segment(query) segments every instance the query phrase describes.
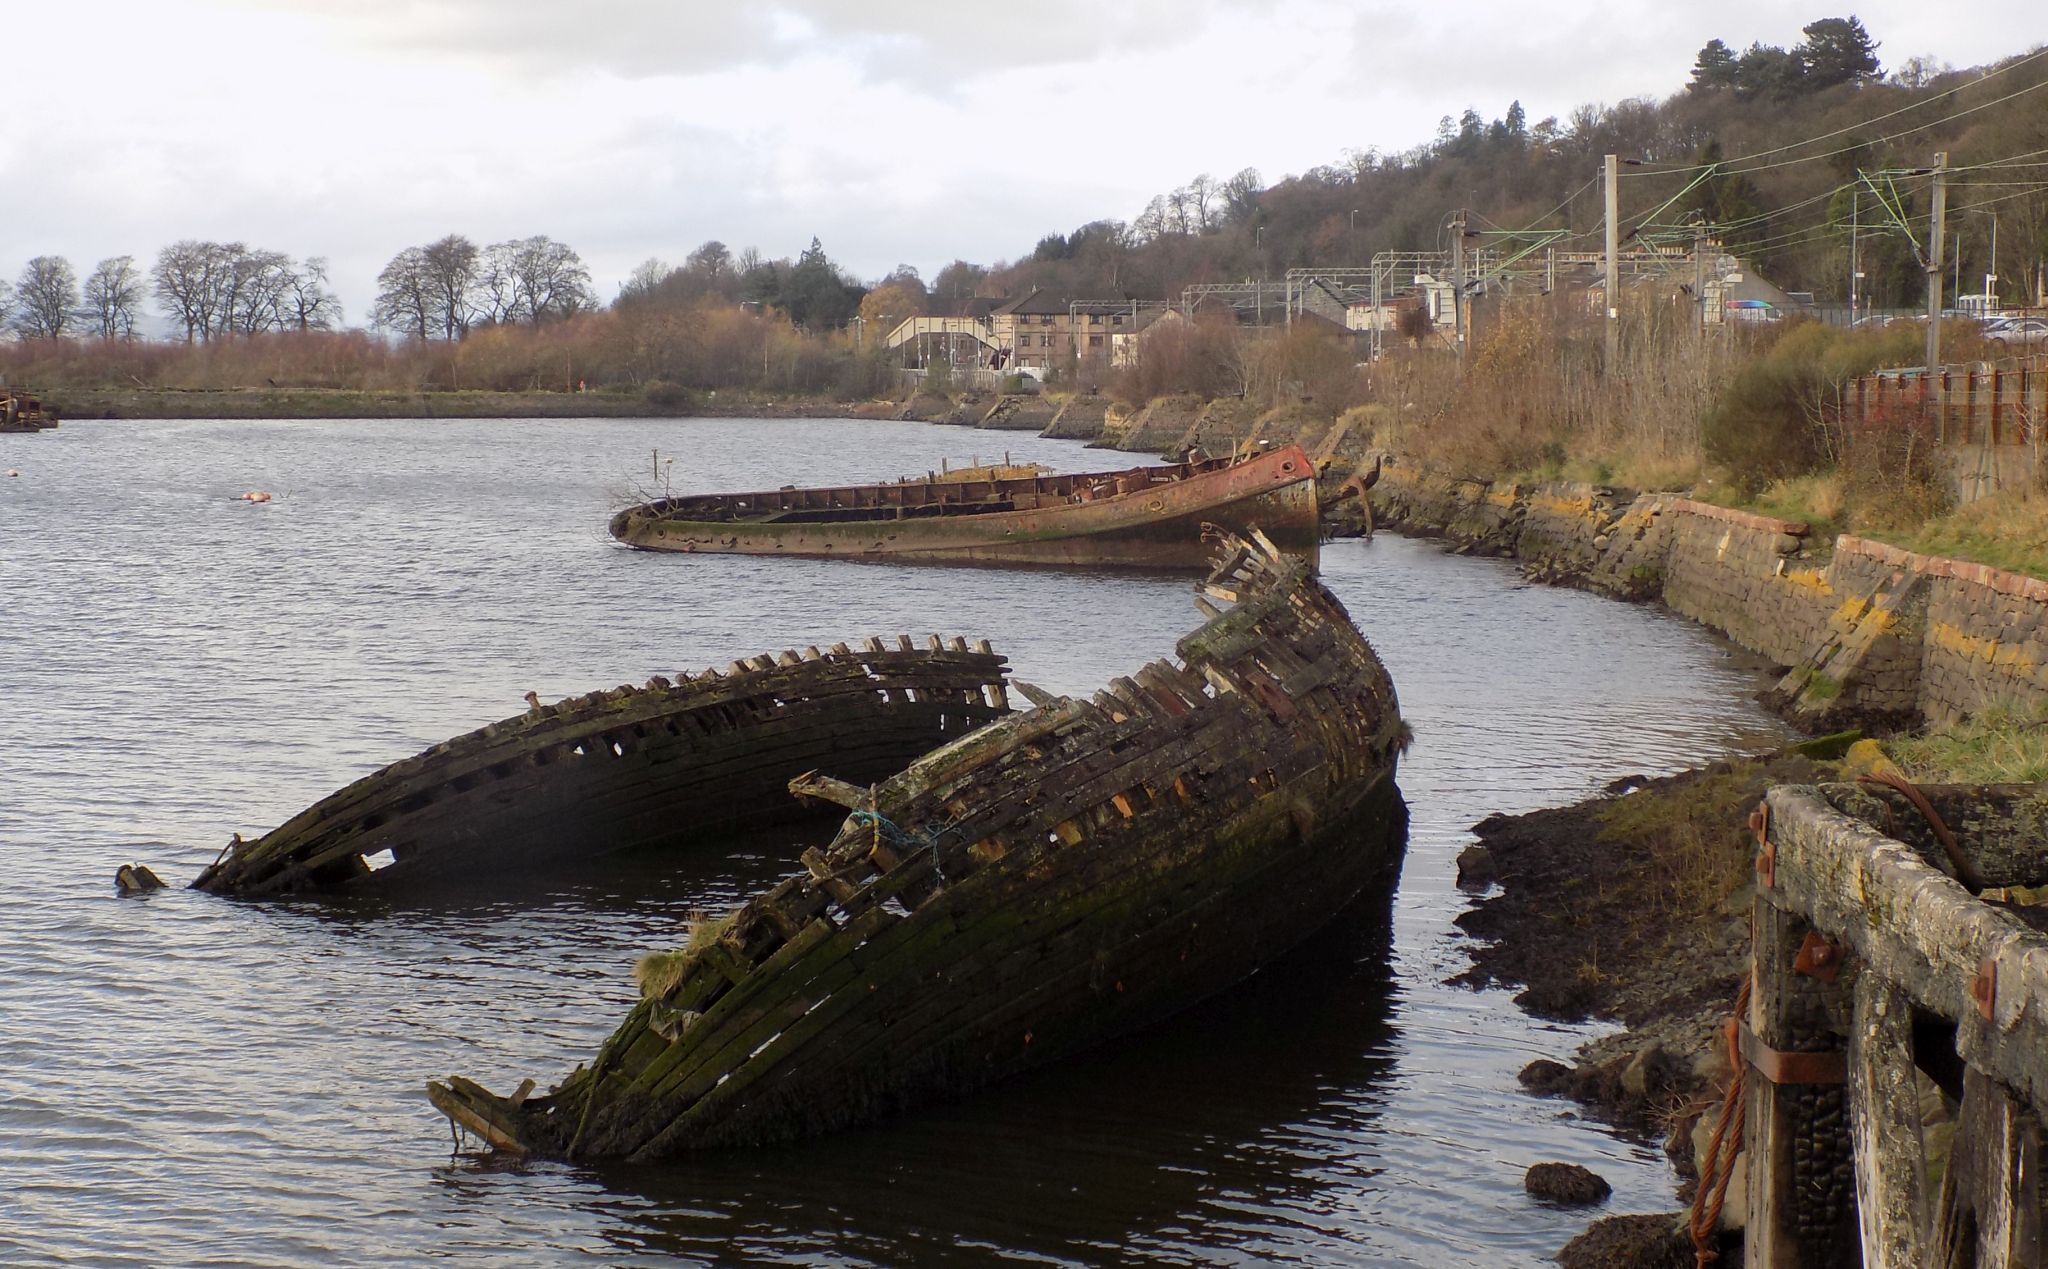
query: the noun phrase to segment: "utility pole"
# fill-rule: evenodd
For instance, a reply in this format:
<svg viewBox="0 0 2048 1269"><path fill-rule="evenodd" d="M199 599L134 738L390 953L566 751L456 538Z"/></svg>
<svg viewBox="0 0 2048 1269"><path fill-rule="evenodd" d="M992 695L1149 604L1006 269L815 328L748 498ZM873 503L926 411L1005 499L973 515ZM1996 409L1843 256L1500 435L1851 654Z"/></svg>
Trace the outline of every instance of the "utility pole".
<svg viewBox="0 0 2048 1269"><path fill-rule="evenodd" d="M1858 318L1859 281L1862 276L1860 269L1860 244L1858 235L1860 208L1860 189L1852 194L1852 231L1850 265L1850 326L1854 326Z"/></svg>
<svg viewBox="0 0 2048 1269"><path fill-rule="evenodd" d="M1461 208L1455 215L1453 228L1453 296L1454 344L1460 362L1464 361L1466 327L1464 289L1465 285L1464 236L1468 212Z"/></svg>
<svg viewBox="0 0 2048 1269"><path fill-rule="evenodd" d="M1932 211L1929 254L1926 267L1928 288L1927 297L1926 372L1931 378L1940 367L1940 326L1942 303L1943 262L1942 255L1945 231L1947 152L1937 152L1932 173Z"/></svg>
<svg viewBox="0 0 2048 1269"><path fill-rule="evenodd" d="M1607 154L1604 159L1603 173L1605 236L1605 374L1616 374L1618 358L1619 240L1618 154Z"/></svg>
<svg viewBox="0 0 2048 1269"><path fill-rule="evenodd" d="M1704 255L1705 225L1697 225L1695 229L1693 248L1695 312L1696 332L1703 337L1705 333L1706 315L1706 296L1705 289L1706 271Z"/></svg>

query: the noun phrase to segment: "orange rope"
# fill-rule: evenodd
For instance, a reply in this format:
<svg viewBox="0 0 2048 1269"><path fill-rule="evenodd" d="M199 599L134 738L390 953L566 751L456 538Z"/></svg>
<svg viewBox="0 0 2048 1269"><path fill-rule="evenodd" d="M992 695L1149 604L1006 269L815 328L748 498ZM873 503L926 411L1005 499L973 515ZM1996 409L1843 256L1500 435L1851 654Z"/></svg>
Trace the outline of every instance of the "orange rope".
<svg viewBox="0 0 2048 1269"><path fill-rule="evenodd" d="M1986 886L1985 879L1961 848L1953 833L1938 814L1925 794L1917 785L1895 772L1889 770L1864 774L1858 778L1861 784L1892 788L1904 795L1926 821L1954 868L1956 877L1972 894L1979 894Z"/></svg>
<svg viewBox="0 0 2048 1269"><path fill-rule="evenodd" d="M1688 1220L1688 1230L1695 1248L1697 1266L1703 1269L1719 1259L1716 1237L1723 1206L1738 1155L1746 1121L1746 1066L1741 1056L1738 1038L1740 1021L1749 1006L1752 980L1746 976L1738 992L1730 1019L1724 1028L1732 1072L1700 1172Z"/></svg>

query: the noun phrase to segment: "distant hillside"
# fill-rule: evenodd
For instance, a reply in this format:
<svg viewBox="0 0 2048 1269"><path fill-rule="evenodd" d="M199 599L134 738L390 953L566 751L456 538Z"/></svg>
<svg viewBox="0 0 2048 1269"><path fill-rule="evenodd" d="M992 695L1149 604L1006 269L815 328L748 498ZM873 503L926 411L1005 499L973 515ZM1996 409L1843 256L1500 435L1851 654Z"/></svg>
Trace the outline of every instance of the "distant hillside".
<svg viewBox="0 0 2048 1269"><path fill-rule="evenodd" d="M1101 220L1042 240L1028 256L986 271L959 262L938 274L932 301L941 308L969 294L1019 294L1036 285L1067 296L1173 297L1187 284L1279 275L1292 266L1366 265L1377 251L1440 249L1448 216L1463 205L1480 229L1564 228L1578 235L1572 250L1599 248L1601 156L1623 155L1622 218L1627 230L1691 237L1683 222L1695 216L1781 286L1836 300L1846 297L1851 218L1859 221L1866 294L1875 305L1910 305L1924 292L1924 277L1896 217L1925 244L1929 179L1883 172L1926 168L1940 149L1950 154L1949 233L1961 235L1964 291L1981 289L1995 219L2001 288L2009 303L2037 295L2048 238L2048 47L1981 68L1954 71L1918 56L1883 77L1870 36L1853 18L1816 21L1790 51L1753 44L1740 55L1719 39L1703 48L1691 82L1662 102L1647 98L1579 107L1566 119L1526 120L1518 103L1502 119L1446 118L1435 140L1400 153L1349 151L1341 161L1266 186L1252 170L1222 181L1204 175L1158 198L1134 221Z"/></svg>

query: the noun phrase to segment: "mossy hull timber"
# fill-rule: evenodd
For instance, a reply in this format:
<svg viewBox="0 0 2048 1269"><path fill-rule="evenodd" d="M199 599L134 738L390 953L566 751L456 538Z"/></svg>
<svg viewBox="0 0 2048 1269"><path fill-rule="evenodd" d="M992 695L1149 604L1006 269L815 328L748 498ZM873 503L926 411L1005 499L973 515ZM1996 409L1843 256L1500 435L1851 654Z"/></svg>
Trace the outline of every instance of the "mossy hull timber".
<svg viewBox="0 0 2048 1269"><path fill-rule="evenodd" d="M1406 735L1391 681L1340 605L1303 566L1264 543L1235 541L1206 593L1233 603L1179 643L1180 663L1157 661L1089 699L1053 698L946 745L870 789L816 775L792 783L792 790L855 807L829 848L804 852L805 871L760 894L677 953L641 962L643 997L595 1056L546 1097L500 1097L461 1077L428 1084L429 1099L452 1120L496 1149L572 1159L655 1159L695 1148L761 1143L844 1126L1018 1073L1177 1011L1247 976L1320 927L1368 888L1392 885L1405 841L1405 811L1393 780Z"/></svg>
<svg viewBox="0 0 2048 1269"><path fill-rule="evenodd" d="M527 866L746 831L810 816L784 792L788 778L828 762L880 779L926 751L1009 712L1004 660L988 647L933 636L924 648L901 635L892 647L872 638L863 649L795 650L733 662L730 668L649 680L533 708L441 744L356 781L255 841L237 842L192 884L201 890L256 896L347 884L372 872L364 857L389 850L394 861L379 877L385 884L438 872Z"/></svg>
<svg viewBox="0 0 2048 1269"><path fill-rule="evenodd" d="M1285 551L1312 557L1318 542L1319 510L1312 461L1292 444L1237 462L1213 460L1110 472L967 481L942 480L665 498L620 512L609 522L612 536L635 548L690 553L729 553L929 561L1201 569L1210 561L1201 533L1208 523L1241 533L1254 527Z"/></svg>

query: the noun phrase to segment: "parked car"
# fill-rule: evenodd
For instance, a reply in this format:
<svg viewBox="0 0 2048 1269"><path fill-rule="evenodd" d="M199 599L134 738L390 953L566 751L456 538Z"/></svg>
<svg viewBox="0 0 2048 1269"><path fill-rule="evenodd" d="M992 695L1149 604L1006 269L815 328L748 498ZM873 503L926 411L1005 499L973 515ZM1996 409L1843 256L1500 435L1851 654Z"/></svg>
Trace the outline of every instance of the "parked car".
<svg viewBox="0 0 2048 1269"><path fill-rule="evenodd" d="M1999 319L1985 328L1984 335L1987 341L2009 349L2014 347L2035 348L2048 344L2048 319L2027 317Z"/></svg>

